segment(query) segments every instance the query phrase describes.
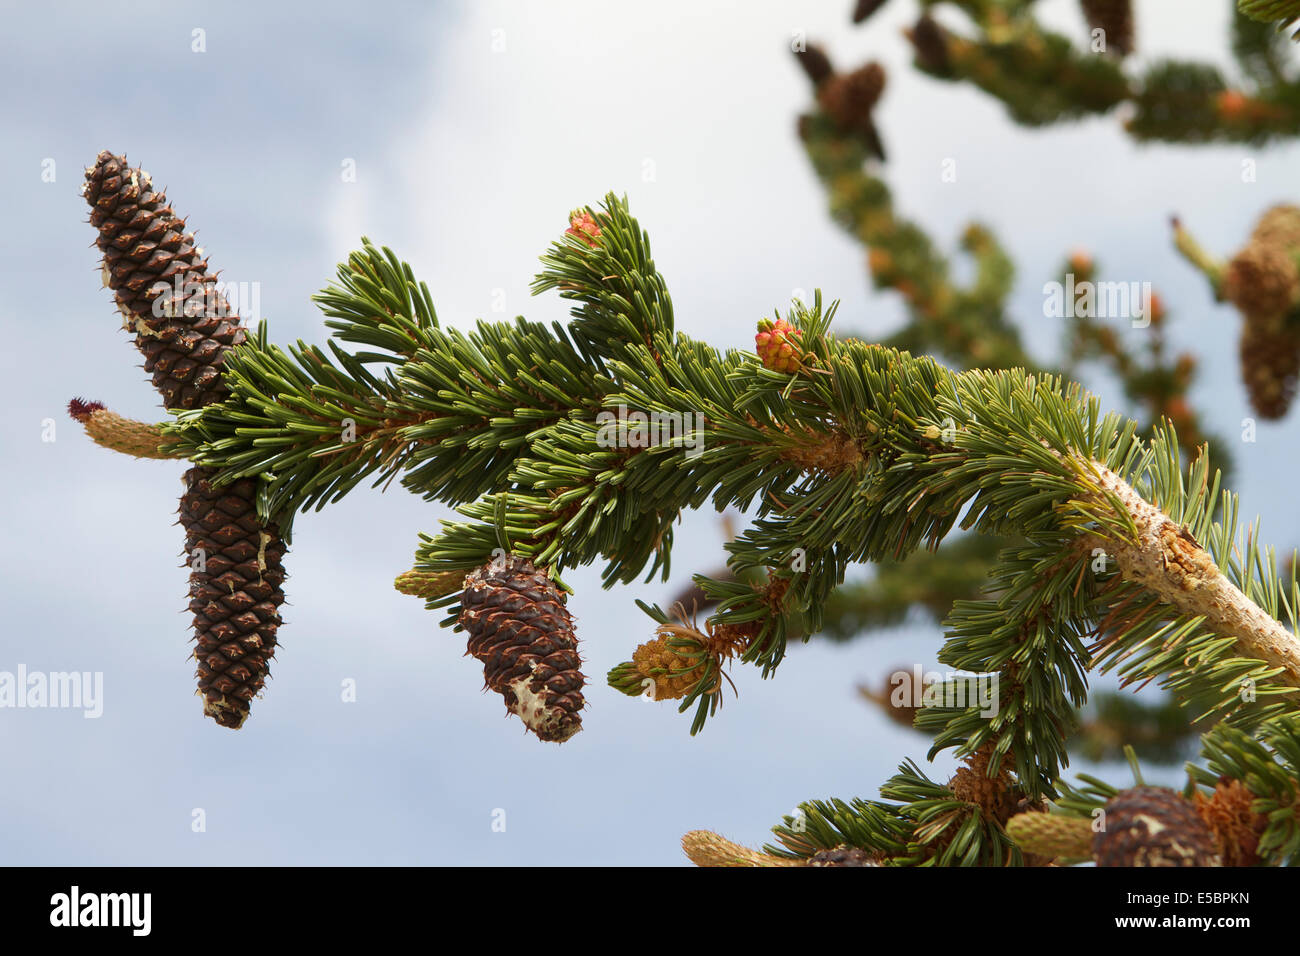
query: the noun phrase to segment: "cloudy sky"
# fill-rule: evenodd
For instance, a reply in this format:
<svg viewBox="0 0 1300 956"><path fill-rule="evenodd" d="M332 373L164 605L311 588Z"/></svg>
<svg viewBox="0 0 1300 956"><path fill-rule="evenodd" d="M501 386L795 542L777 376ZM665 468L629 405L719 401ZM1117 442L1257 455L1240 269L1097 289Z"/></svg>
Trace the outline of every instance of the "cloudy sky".
<svg viewBox="0 0 1300 956"><path fill-rule="evenodd" d="M1216 250L1236 249L1263 207L1293 196L1296 149L1135 147L1110 117L1036 133L1013 127L987 97L913 74L899 29L916 16L913 0L894 0L864 28L849 25L850 1L613 4L592 2L294 4L198 3L32 5L8 12L0 52L4 236L0 240L0 369L7 411L1 418L0 670L103 672L103 716L90 721L74 710L0 710L0 861L31 864L681 864L680 834L704 826L755 846L801 799L872 794L904 757L923 758L928 742L857 702L852 688L903 661L933 662L940 630L922 621L843 646L797 646L772 681L738 669L739 695L693 740L685 717L605 688L602 675L651 633L633 598L665 600L695 571L717 567L723 538L716 514L687 516L669 583L601 591L596 571L569 575L590 682L584 732L560 748L530 738L481 687L481 668L418 602L390 586L445 511L400 492L365 492L297 522L281 647L267 693L238 734L203 719L194 692L176 502L183 463L134 461L93 446L62 410L74 394L104 401L120 413L156 421L158 400L100 282L80 172L105 147L150 170L228 280L255 282L275 340L322 342L321 317L308 300L364 234L395 249L430 286L443 322L463 327L479 317L565 318L560 299L527 297L538 256L564 226L567 209L619 191L649 231L683 330L722 346L747 346L757 319L814 286L843 301L840 326L871 337L893 329L903 314L894 298L869 291L860 247L836 230L793 132L810 92L788 49L797 33L824 44L842 67L879 58L891 75L878 115L898 206L948 250L972 217L994 226L1019 263L1015 306L1033 350L1051 360L1061 329L1041 316L1041 287L1070 248L1092 249L1114 279L1152 281L1172 311L1173 338L1203 361L1197 398L1218 433L1234 437L1249 410L1235 373L1235 318L1170 248L1166 218L1176 211ZM1300 511L1284 468L1294 450L1294 420L1261 427L1257 443L1235 447L1244 515L1262 515L1266 540L1291 548ZM1149 0L1138 5L1141 55L1203 56L1231 70L1225 35L1229 3ZM1043 0L1043 18L1078 37L1084 28L1072 0ZM1258 160L1258 182L1240 182L1241 159ZM1121 401L1112 382L1089 381L1111 405ZM940 182L941 161L958 159L957 182ZM340 685L354 679L359 699L342 703Z"/></svg>

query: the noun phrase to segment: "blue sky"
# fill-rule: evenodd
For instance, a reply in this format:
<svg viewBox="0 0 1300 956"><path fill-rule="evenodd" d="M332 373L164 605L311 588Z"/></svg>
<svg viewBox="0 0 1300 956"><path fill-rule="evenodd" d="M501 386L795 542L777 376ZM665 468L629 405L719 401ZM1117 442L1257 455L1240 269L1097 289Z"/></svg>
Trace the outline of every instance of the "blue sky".
<svg viewBox="0 0 1300 956"><path fill-rule="evenodd" d="M1062 330L1041 316L1041 289L1070 248L1092 249L1112 279L1152 281L1170 308L1174 343L1195 350L1204 370L1195 396L1216 432L1233 438L1249 410L1236 373L1236 318L1171 250L1166 217L1176 211L1216 250L1235 250L1262 209L1293 196L1296 149L1135 147L1111 117L1036 133L1013 127L986 97L912 74L899 30L915 13L911 0L895 0L864 28L848 25L849 4L660 2L649 7L595 2L323 5L229 3L27 6L8 11L0 48L0 157L6 225L0 269L4 548L0 553L0 669L103 671L104 716L92 721L71 710L0 710L0 745L7 783L0 795L0 861L36 864L681 864L680 834L702 826L755 846L801 799L871 795L904 757L923 758L928 742L857 702L852 688L905 661L933 662L940 629L922 620L844 646L796 646L773 681L737 669L739 693L696 739L671 707L624 698L603 685L603 674L651 633L632 599L662 600L721 559L722 530L716 514L688 515L676 548L673 582L601 591L596 571L569 575L590 685L583 733L561 747L538 743L482 688L481 668L418 602L390 586L445 511L400 492L364 492L296 523L281 648L267 692L238 734L203 719L194 691L176 502L183 463L129 460L93 446L62 410L78 394L140 419L162 416L100 277L79 179L101 148L124 152L163 185L227 280L256 282L276 341L323 341L321 317L308 300L364 234L397 250L429 284L443 322L464 327L478 317L565 318L561 300L526 294L538 259L573 207L619 191L649 231L683 330L723 346L749 346L756 320L814 286L843 301L839 326L871 336L891 331L903 315L896 301L868 289L861 249L834 227L793 131L810 93L787 48L795 30L824 43L839 66L879 57L891 74L877 117L891 154L887 175L899 206L948 250L972 217L994 226L1018 262L1015 306L1033 350L1050 360ZM1266 540L1289 549L1300 512L1284 468L1294 450L1293 419L1233 448L1245 515L1261 514ZM1226 66L1226 3L1141 3L1138 34L1143 54L1202 55ZM1044 0L1044 18L1077 36L1083 28L1073 3ZM1240 183L1241 158L1258 160L1258 182ZM940 183L940 162L958 159L958 182ZM1089 380L1111 406L1122 400L1111 382ZM357 702L340 701L346 679L356 680ZM56 441L42 441L43 420L56 420ZM953 766L945 756L930 771L943 779Z"/></svg>

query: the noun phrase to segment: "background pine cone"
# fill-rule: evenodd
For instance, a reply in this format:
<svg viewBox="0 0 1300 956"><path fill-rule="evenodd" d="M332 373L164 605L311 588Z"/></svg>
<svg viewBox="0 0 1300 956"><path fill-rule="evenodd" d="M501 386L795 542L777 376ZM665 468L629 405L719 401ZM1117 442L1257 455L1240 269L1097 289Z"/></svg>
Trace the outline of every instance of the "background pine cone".
<svg viewBox="0 0 1300 956"><path fill-rule="evenodd" d="M922 69L938 75L949 75L952 68L948 50L947 31L927 14L923 14L911 30L904 33L912 45L918 66Z"/></svg>
<svg viewBox="0 0 1300 956"><path fill-rule="evenodd" d="M102 252L105 282L114 292L126 328L136 333L136 343L167 408L195 408L225 397L218 370L225 353L246 338L238 316L215 288L216 277L207 273L208 265L195 248L193 235L185 231L185 221L175 215L164 194L153 191L150 174L127 165L125 158L103 151L86 173L83 194L91 207L90 221L98 231L97 245Z"/></svg>
<svg viewBox="0 0 1300 956"><path fill-rule="evenodd" d="M1239 346L1241 373L1252 406L1263 419L1278 419L1285 416L1294 397L1300 372L1300 330L1283 315L1257 315L1244 316Z"/></svg>
<svg viewBox="0 0 1300 956"><path fill-rule="evenodd" d="M1300 207L1287 204L1279 204L1268 209L1259 219L1252 233L1251 240L1289 249L1300 247Z"/></svg>
<svg viewBox="0 0 1300 956"><path fill-rule="evenodd" d="M1212 833L1197 813L1193 804L1171 788L1137 787L1119 793L1105 805L1105 828L1094 835L1092 847L1097 866L1141 866L1154 867L1219 866L1220 862Z"/></svg>
<svg viewBox="0 0 1300 956"><path fill-rule="evenodd" d="M1300 302L1300 272L1288 249L1275 243L1253 239L1231 259L1224 271L1222 289L1223 296L1234 304L1245 315L1280 315L1288 312Z"/></svg>
<svg viewBox="0 0 1300 956"><path fill-rule="evenodd" d="M1133 15L1130 0L1081 0L1081 6L1090 28L1104 30L1107 52L1113 50L1123 55L1133 52L1135 35Z"/></svg>
<svg viewBox="0 0 1300 956"><path fill-rule="evenodd" d="M502 694L508 710L517 715L542 740L562 742L581 730L583 676L572 619L565 606L566 596L549 577L524 558L510 556L490 562L466 576L459 623L469 633L468 652L484 664L485 686Z"/></svg>
<svg viewBox="0 0 1300 956"><path fill-rule="evenodd" d="M870 122L872 110L882 94L885 83L884 69L877 63L872 62L848 74L835 74L817 89L818 102L843 130L856 130Z"/></svg>
<svg viewBox="0 0 1300 956"><path fill-rule="evenodd" d="M189 606L194 615L198 687L204 699L204 712L222 726L238 729L249 714L250 702L264 686L277 643L277 631L281 621L279 609L284 600L282 559L285 548L275 528L260 526L256 509L256 481L245 477L221 488L213 485L214 470L195 466L185 474L186 490L180 501L180 520L186 531L186 553L191 569Z"/></svg>

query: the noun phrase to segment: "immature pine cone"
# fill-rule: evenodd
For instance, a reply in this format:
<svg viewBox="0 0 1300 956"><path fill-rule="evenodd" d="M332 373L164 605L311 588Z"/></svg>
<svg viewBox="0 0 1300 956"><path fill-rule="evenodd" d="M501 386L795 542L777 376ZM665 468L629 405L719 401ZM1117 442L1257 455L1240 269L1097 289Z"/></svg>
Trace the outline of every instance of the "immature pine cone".
<svg viewBox="0 0 1300 956"><path fill-rule="evenodd" d="M633 663L642 677L653 680L653 700L683 699L700 680L703 673L704 661L700 658L693 659L679 654L670 643L671 632L658 634L655 638L640 645L633 651Z"/></svg>
<svg viewBox="0 0 1300 956"><path fill-rule="evenodd" d="M1212 795L1208 796L1198 789L1195 795L1197 811L1212 832L1225 867L1255 866L1260 864L1259 843L1269 821L1267 817L1251 810L1255 795L1239 780L1223 778L1219 781Z"/></svg>
<svg viewBox="0 0 1300 956"><path fill-rule="evenodd" d="M285 548L274 526L263 528L258 522L255 501L257 487L255 479L244 478L222 487L212 486L213 469L193 467L185 475L186 490L180 501L181 522L186 531L186 554L191 568L189 608L194 614L198 687L204 699L204 712L222 726L238 729L248 716L251 701L263 687L277 643L277 631L281 621L279 609L284 600L282 559Z"/></svg>
<svg viewBox="0 0 1300 956"><path fill-rule="evenodd" d="M565 606L566 596L545 573L535 568L529 560L514 555L494 560L466 576L459 623L469 633L468 652L484 664L485 686L503 695L508 711L517 715L541 740L563 742L581 730L582 688L585 683L571 616Z"/></svg>
<svg viewBox="0 0 1300 956"><path fill-rule="evenodd" d="M185 223L167 203L165 193L154 192L149 173L128 166L124 158L104 151L86 172L83 194L91 207L90 221L98 230L97 244L102 253L105 282L114 292L126 328L136 333L136 343L167 408L195 408L225 397L218 369L226 351L246 338L238 316L213 286L217 276L208 274L208 265L195 248L193 235L185 231Z"/></svg>
<svg viewBox="0 0 1300 956"><path fill-rule="evenodd" d="M1159 867L1220 866L1213 835L1196 811L1192 803L1172 789L1156 787L1137 787L1119 793L1105 805L1105 829L1094 835L1092 845L1093 855L1098 866Z"/></svg>
<svg viewBox="0 0 1300 956"><path fill-rule="evenodd" d="M784 319L778 319L774 322L769 319L762 319L758 325L758 331L755 337L756 351L764 367L778 372L791 373L797 371L800 366L800 347L801 332Z"/></svg>

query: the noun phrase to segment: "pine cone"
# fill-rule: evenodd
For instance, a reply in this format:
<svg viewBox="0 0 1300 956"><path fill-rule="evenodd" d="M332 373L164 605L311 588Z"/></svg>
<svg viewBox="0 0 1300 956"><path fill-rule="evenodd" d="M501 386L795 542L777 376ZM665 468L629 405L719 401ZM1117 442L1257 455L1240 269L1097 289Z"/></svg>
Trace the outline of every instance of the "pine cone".
<svg viewBox="0 0 1300 956"><path fill-rule="evenodd" d="M1238 349L1242 375L1252 406L1263 419L1278 419L1284 417L1295 395L1300 374L1300 331L1283 315L1245 315Z"/></svg>
<svg viewBox="0 0 1300 956"><path fill-rule="evenodd" d="M956 799L978 806L984 817L1005 824L1019 809L1015 778L1007 765L1011 762L1004 758L996 775L991 778L988 773L992 753L987 749L983 749L968 756L962 766L958 767L948 786Z"/></svg>
<svg viewBox="0 0 1300 956"><path fill-rule="evenodd" d="M670 643L673 635L670 631L661 631L654 639L638 646L633 653L633 662L639 674L654 681L653 700L682 699L699 682L704 672L705 658L691 658L679 654Z"/></svg>
<svg viewBox="0 0 1300 956"><path fill-rule="evenodd" d="M795 57L799 64L815 87L819 87L834 76L834 71L829 59L821 47L813 44L807 44L804 49L795 51Z"/></svg>
<svg viewBox="0 0 1300 956"><path fill-rule="evenodd" d="M950 75L952 67L948 51L947 31L927 14L923 14L912 29L904 34L913 45L915 57L920 68L938 75Z"/></svg>
<svg viewBox="0 0 1300 956"><path fill-rule="evenodd" d="M762 319L758 324L758 331L755 337L756 351L763 366L771 370L786 373L793 373L801 367L800 359L801 331L782 318L774 322L769 319Z"/></svg>
<svg viewBox="0 0 1300 956"><path fill-rule="evenodd" d="M857 0L852 16L852 22L856 24L863 22L878 10L884 4L885 0Z"/></svg>
<svg viewBox="0 0 1300 956"><path fill-rule="evenodd" d="M581 730L582 688L585 683L571 616L565 606L566 597L548 576L525 558L511 556L490 562L466 576L459 623L469 633L468 652L484 664L485 687L501 693L509 712L516 714L541 740L563 742Z"/></svg>
<svg viewBox="0 0 1300 956"><path fill-rule="evenodd" d="M180 500L180 521L186 532L186 553L191 569L189 606L194 615L198 687L204 699L204 712L222 726L238 729L248 716L251 701L263 687L277 643L277 630L281 622L279 609L284 600L282 559L285 548L274 526L261 527L256 510L256 480L244 478L222 487L213 487L214 468L194 467L185 474L186 489Z"/></svg>
<svg viewBox="0 0 1300 956"><path fill-rule="evenodd" d="M1220 862L1212 833L1197 813L1192 803L1172 789L1143 786L1120 792L1105 805L1105 828L1094 836L1092 844L1093 855L1098 866L1162 867L1219 866Z"/></svg>
<svg viewBox="0 0 1300 956"><path fill-rule="evenodd" d="M90 221L100 232L96 243L103 254L105 282L114 292L126 328L136 333L136 343L167 408L191 409L222 399L226 393L220 382L219 367L226 352L246 339L238 316L213 286L217 276L207 274L208 265L195 248L193 235L185 231L185 221L176 216L163 193L154 192L149 174L127 165L125 158L104 151L86 172L83 194L92 208Z"/></svg>
<svg viewBox="0 0 1300 956"><path fill-rule="evenodd" d="M862 128L871 122L871 112L883 91L885 83L885 72L878 63L872 62L849 74L836 74L818 87L817 96L820 105L841 129L848 131Z"/></svg>
<svg viewBox="0 0 1300 956"><path fill-rule="evenodd" d="M1286 247L1252 238L1232 259L1224 271L1222 285L1222 294L1244 314L1279 315L1291 311L1300 301L1300 271Z"/></svg>
<svg viewBox="0 0 1300 956"><path fill-rule="evenodd" d="M1134 22L1130 0L1081 0L1081 4L1086 20L1092 29L1103 29L1107 51L1114 50L1122 55L1127 55L1134 50Z"/></svg>
<svg viewBox="0 0 1300 956"><path fill-rule="evenodd" d="M1300 249L1300 207L1284 204L1269 208L1260 218L1252 233L1252 240L1286 249Z"/></svg>

